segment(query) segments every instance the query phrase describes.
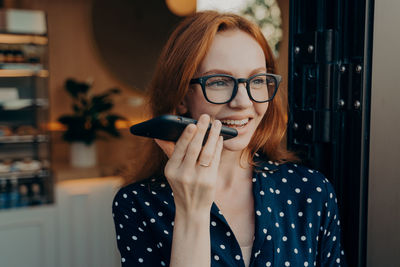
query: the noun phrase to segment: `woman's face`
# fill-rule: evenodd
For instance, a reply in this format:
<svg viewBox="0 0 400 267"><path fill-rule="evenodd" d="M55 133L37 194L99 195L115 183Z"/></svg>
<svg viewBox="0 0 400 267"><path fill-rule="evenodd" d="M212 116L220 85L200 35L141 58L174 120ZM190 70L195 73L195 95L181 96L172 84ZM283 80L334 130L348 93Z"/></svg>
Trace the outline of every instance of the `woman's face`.
<svg viewBox="0 0 400 267"><path fill-rule="evenodd" d="M231 102L224 104L213 104L208 102L205 98L202 92L201 86L197 84L192 85L184 101L184 109L189 112L194 119L198 119L201 114L209 114L212 120L218 119L226 126L234 128L238 130L238 136L224 142L224 148L233 151L241 151L247 147L256 129L263 117L268 107L268 103L257 103L252 101L248 96L245 84L240 83L237 94ZM239 78L248 78L253 75L261 73L266 73L266 63L264 53L257 41L248 34L239 30L236 29L219 32L215 37L211 46L194 78L214 74L227 74Z"/></svg>

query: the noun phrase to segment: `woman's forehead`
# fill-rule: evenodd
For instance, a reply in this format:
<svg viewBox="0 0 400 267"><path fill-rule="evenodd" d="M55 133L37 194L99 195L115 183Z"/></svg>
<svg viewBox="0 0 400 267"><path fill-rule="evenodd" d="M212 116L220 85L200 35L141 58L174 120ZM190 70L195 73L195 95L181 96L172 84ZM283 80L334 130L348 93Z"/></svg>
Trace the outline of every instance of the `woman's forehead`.
<svg viewBox="0 0 400 267"><path fill-rule="evenodd" d="M227 30L218 32L214 38L212 43L201 64L198 73L204 73L213 69L221 69L233 73L237 72L241 73L265 67L265 56L263 50L258 42L249 34L238 29Z"/></svg>

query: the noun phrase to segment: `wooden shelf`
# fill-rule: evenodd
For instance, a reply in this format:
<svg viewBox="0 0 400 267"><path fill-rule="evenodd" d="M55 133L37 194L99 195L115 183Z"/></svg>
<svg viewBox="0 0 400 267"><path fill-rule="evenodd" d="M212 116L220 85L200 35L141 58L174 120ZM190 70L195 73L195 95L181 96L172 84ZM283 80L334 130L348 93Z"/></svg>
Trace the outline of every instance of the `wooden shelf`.
<svg viewBox="0 0 400 267"><path fill-rule="evenodd" d="M49 170L43 169L42 170L36 171L26 171L12 172L0 173L0 179L20 179L33 178L37 177L42 178L48 177L50 174Z"/></svg>
<svg viewBox="0 0 400 267"><path fill-rule="evenodd" d="M49 76L49 72L46 70L22 69L0 69L0 77L27 77L36 76L45 78Z"/></svg>
<svg viewBox="0 0 400 267"><path fill-rule="evenodd" d="M0 33L0 43L9 44L30 44L43 45L47 45L48 43L48 38L45 36L35 35L15 34L10 34Z"/></svg>
<svg viewBox="0 0 400 267"><path fill-rule="evenodd" d="M38 135L20 135L4 136L0 136L0 144L19 143L28 143L43 142L47 142L50 140L49 139L48 135L40 134Z"/></svg>

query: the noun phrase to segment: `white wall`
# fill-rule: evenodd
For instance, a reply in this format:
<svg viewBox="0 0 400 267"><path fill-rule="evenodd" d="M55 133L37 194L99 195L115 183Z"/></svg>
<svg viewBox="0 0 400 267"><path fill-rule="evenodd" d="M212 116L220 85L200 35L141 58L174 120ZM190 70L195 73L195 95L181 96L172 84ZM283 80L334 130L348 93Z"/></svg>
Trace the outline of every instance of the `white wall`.
<svg viewBox="0 0 400 267"><path fill-rule="evenodd" d="M55 204L0 211L0 267L20 267L24 266L37 267L115 267L120 266L120 257L117 247L111 208L112 200L123 180L118 177L104 177L84 179L68 180L57 183L55 189L56 199Z"/></svg>
<svg viewBox="0 0 400 267"><path fill-rule="evenodd" d="M368 267L384 266L389 267L399 266L400 246L400 139L400 30L400 17L399 13L400 7L400 1L390 0L375 0L373 55L371 107L371 124L369 192L368 230L367 259Z"/></svg>

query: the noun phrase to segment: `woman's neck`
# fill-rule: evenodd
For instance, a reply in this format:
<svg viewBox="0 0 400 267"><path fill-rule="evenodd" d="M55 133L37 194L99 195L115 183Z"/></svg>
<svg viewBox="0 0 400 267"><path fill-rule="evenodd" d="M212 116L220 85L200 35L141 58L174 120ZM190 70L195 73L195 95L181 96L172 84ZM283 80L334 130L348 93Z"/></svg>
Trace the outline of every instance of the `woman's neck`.
<svg viewBox="0 0 400 267"><path fill-rule="evenodd" d="M219 168L219 175L217 183L218 183L220 188L228 189L235 185L235 184L242 183L244 179L251 179L252 167L249 163L248 158L242 155L242 151L235 151L223 150L221 156Z"/></svg>

